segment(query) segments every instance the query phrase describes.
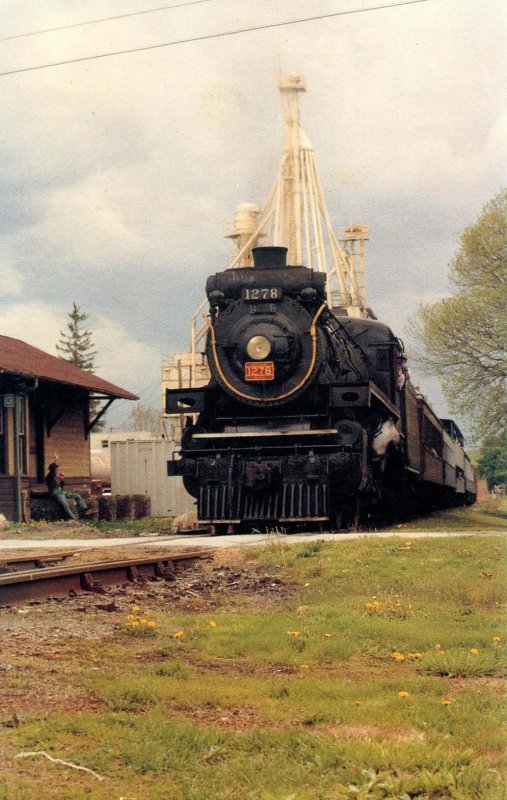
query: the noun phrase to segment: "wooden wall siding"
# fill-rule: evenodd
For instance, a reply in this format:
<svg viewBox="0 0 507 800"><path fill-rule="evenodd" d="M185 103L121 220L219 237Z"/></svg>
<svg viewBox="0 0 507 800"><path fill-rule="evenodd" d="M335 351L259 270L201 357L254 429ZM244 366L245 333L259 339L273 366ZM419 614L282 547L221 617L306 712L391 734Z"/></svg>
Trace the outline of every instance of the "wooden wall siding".
<svg viewBox="0 0 507 800"><path fill-rule="evenodd" d="M17 511L16 507L15 484L15 479L11 477L4 477L0 476L0 513L4 514L7 519L13 521L16 517ZM21 482L22 489L28 489L28 480L24 479Z"/></svg>
<svg viewBox="0 0 507 800"><path fill-rule="evenodd" d="M4 478L0 477L0 513L4 514L6 518L12 520L14 517L15 512L14 489L14 483L11 478Z"/></svg>
<svg viewBox="0 0 507 800"><path fill-rule="evenodd" d="M49 437L46 429L44 439L45 465L46 471L49 463L56 460L61 466L66 477L70 478L90 475L90 450L89 439L85 437L83 403L77 403L69 406L61 417L51 430Z"/></svg>

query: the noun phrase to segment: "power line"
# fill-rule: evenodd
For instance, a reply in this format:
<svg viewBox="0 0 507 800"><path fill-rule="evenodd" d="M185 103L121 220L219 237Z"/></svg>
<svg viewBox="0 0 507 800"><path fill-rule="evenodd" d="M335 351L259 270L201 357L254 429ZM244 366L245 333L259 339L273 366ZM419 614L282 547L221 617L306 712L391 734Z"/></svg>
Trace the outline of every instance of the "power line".
<svg viewBox="0 0 507 800"><path fill-rule="evenodd" d="M1 72L0 77L20 73L39 70L115 56L151 50L183 44L213 39L285 26L335 17L404 6L429 1L427 0L406 0L402 2L366 8L330 13L321 15L245 28L236 30L216 33L140 47L71 59L40 65L27 67Z"/></svg>
<svg viewBox="0 0 507 800"><path fill-rule="evenodd" d="M137 16L167 10L175 9L181 7L193 5L212 1L210 0L190 0L176 5L171 5L150 9L126 13L109 17L90 20L52 28L33 31L29 32L0 38L0 41L4 41L64 30L76 27L82 27L86 25L90 25L107 21L111 21L129 17Z"/></svg>

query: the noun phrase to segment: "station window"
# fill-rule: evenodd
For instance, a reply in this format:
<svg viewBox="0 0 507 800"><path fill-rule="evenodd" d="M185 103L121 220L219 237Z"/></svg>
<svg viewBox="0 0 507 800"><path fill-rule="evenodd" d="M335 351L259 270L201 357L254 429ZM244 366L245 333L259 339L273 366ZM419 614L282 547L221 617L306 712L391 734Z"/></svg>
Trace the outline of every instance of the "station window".
<svg viewBox="0 0 507 800"><path fill-rule="evenodd" d="M3 396L0 396L0 474L5 474L6 470L6 448L5 425L5 413L3 401Z"/></svg>
<svg viewBox="0 0 507 800"><path fill-rule="evenodd" d="M24 397L17 397L18 425L19 448L20 458L20 470L23 475L28 475L27 443L27 405Z"/></svg>

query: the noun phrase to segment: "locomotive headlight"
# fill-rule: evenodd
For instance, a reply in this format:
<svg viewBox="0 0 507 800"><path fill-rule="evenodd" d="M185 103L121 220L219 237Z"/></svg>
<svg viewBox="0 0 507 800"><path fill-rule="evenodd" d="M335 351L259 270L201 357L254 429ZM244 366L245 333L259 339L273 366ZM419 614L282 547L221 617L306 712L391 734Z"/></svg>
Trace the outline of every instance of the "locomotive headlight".
<svg viewBox="0 0 507 800"><path fill-rule="evenodd" d="M266 359L269 355L271 351L271 344L265 336L260 335L256 335L249 340L246 346L247 353L250 358L261 361Z"/></svg>

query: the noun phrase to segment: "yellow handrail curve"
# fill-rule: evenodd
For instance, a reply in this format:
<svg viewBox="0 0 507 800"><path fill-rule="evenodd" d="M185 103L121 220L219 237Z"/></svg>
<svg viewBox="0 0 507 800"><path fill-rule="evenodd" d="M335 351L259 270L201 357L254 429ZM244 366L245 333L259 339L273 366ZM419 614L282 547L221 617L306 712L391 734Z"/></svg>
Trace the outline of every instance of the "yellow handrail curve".
<svg viewBox="0 0 507 800"><path fill-rule="evenodd" d="M327 303L323 303L318 310L313 319L310 328L310 334L312 338L312 355L310 365L305 375L298 385L289 391L275 397L269 397L265 398L253 396L242 392L231 384L227 379L223 372L218 356L215 332L209 317L204 318L210 330L213 356L217 370L223 382L231 392L246 400L252 400L258 402L273 402L285 399L289 397L299 390L306 382L309 378L314 368L317 354L317 333L316 324L323 310L327 307Z"/></svg>

